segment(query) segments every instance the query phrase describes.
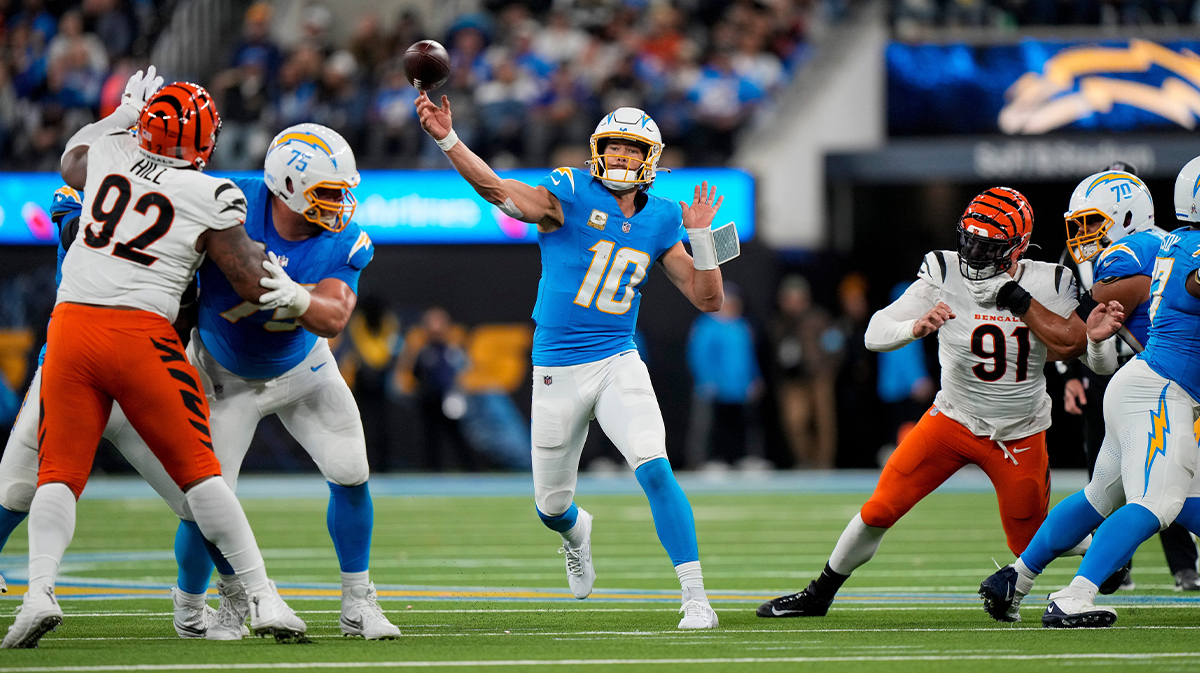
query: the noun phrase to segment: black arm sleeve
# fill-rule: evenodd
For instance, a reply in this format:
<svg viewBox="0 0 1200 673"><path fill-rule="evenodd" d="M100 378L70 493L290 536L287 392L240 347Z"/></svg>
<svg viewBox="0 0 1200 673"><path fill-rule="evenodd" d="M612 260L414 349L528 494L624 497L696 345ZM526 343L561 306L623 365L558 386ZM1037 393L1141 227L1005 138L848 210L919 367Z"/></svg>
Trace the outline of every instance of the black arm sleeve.
<svg viewBox="0 0 1200 673"><path fill-rule="evenodd" d="M64 250L68 250L75 239L78 231L80 215L75 214L62 222L59 227L60 233L60 240Z"/></svg>
<svg viewBox="0 0 1200 673"><path fill-rule="evenodd" d="M1095 301L1089 292L1081 292L1079 298L1079 303L1076 309L1076 313L1085 323L1093 309L1099 304Z"/></svg>

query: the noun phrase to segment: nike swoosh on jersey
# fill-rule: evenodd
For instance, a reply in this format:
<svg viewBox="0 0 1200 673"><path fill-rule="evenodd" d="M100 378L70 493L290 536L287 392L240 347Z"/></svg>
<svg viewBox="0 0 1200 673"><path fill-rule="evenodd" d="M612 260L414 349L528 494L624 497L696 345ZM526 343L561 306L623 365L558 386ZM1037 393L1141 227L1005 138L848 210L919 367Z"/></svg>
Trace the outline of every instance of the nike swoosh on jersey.
<svg viewBox="0 0 1200 673"><path fill-rule="evenodd" d="M559 185L561 180L557 178L552 174L549 176L551 180L555 185Z"/></svg>
<svg viewBox="0 0 1200 673"><path fill-rule="evenodd" d="M317 366L311 367L311 371L316 372L326 364L328 363L322 363L318 365Z"/></svg>

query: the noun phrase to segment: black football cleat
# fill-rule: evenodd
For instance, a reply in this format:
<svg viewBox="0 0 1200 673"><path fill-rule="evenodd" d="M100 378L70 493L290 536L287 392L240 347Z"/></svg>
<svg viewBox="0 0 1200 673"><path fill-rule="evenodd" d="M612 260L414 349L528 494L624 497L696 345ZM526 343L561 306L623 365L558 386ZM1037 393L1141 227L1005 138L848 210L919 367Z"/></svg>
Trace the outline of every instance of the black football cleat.
<svg viewBox="0 0 1200 673"><path fill-rule="evenodd" d="M1024 595L1017 592L1017 585L1018 573L1012 565L1008 565L994 573L982 582L978 592L983 601L983 606L985 610L994 620L1002 622L1021 622L1019 607Z"/></svg>
<svg viewBox="0 0 1200 673"><path fill-rule="evenodd" d="M1132 560L1116 571L1103 582L1099 587L1098 592L1102 595L1110 595L1114 593L1118 590L1131 590L1136 587L1131 576L1131 568Z"/></svg>
<svg viewBox="0 0 1200 673"><path fill-rule="evenodd" d="M765 618L804 617L822 617L826 615L833 602L833 598L826 601L819 598L816 593L816 582L812 581L806 589L798 593L784 596L771 600L759 606L756 612L757 616Z"/></svg>

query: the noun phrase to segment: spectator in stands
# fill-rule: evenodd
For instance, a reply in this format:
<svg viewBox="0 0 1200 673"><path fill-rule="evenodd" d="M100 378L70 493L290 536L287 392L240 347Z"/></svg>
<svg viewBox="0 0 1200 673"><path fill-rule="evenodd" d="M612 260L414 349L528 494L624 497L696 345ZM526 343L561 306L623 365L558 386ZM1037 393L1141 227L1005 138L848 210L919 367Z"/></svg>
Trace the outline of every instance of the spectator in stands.
<svg viewBox="0 0 1200 673"><path fill-rule="evenodd" d="M389 383L401 343L399 318L378 297L367 295L360 300L336 352L340 370L349 384L357 402L363 425L371 472L388 472L391 464L389 421Z"/></svg>
<svg viewBox="0 0 1200 673"><path fill-rule="evenodd" d="M317 99L312 111L312 121L333 129L342 135L353 148L361 150L366 114L369 103L356 78L357 64L350 51L342 50L334 53L327 58L322 68L320 83L317 93Z"/></svg>
<svg viewBox="0 0 1200 673"><path fill-rule="evenodd" d="M132 20L121 5L121 0L83 0L81 8L84 16L93 27L93 31L103 45L110 60L114 60L129 53L136 34Z"/></svg>
<svg viewBox="0 0 1200 673"><path fill-rule="evenodd" d="M736 73L733 68L732 54L725 50L718 50L711 53L700 76L691 89L690 97L694 105L698 133L694 134L694 151L701 163L716 164L724 162L733 152L734 133L749 118L755 107L764 97L764 92L749 79Z"/></svg>
<svg viewBox="0 0 1200 673"><path fill-rule="evenodd" d="M694 383L694 410L692 440L707 446L705 451L689 446L689 455L707 455L707 460L723 468L736 463L748 455L748 440L752 424L758 416L754 407L761 396L763 384L757 361L752 330L742 314L743 306L738 288L728 280L725 284L725 302L718 313L703 314L694 322L687 346L687 360ZM705 417L711 420L707 429L703 428Z"/></svg>
<svg viewBox="0 0 1200 673"><path fill-rule="evenodd" d="M274 125L280 129L296 124L311 121L317 101L318 79L322 63L320 52L310 45L302 45L288 57L280 71L280 82L281 92L276 108Z"/></svg>
<svg viewBox="0 0 1200 673"><path fill-rule="evenodd" d="M388 38L384 35L379 15L374 12L366 12L358 17L355 25L355 29L347 48L368 79L373 79L377 73L377 69L384 65L389 57L391 48Z"/></svg>
<svg viewBox="0 0 1200 673"><path fill-rule="evenodd" d="M44 46L56 35L58 28L58 21L45 9L43 0L23 0L21 10L12 16L8 24L14 26L23 25L31 32L30 40Z"/></svg>
<svg viewBox="0 0 1200 673"><path fill-rule="evenodd" d="M423 431L427 465L432 471L443 471L446 451L454 451L462 468L469 471L477 471L478 465L476 457L463 435L460 420L466 411L465 397L459 389L459 375L466 369L468 362L461 345L452 341L452 326L450 315L439 306L427 310L422 317L423 343L413 352L405 352L398 363L398 369L410 372L415 381L419 415Z"/></svg>
<svg viewBox="0 0 1200 673"><path fill-rule="evenodd" d="M570 16L566 11L558 10L551 14L547 25L536 42L536 50L545 61L555 64L573 61L585 47L588 41L586 33L572 25Z"/></svg>
<svg viewBox="0 0 1200 673"><path fill-rule="evenodd" d="M58 33L47 45L47 58L51 68L67 58L74 50L78 50L85 56L86 66L99 75L105 72L108 66L108 54L105 49L105 44L93 33L84 33L83 15L78 10L72 10L64 13L60 20Z"/></svg>
<svg viewBox="0 0 1200 673"><path fill-rule="evenodd" d="M480 128L487 142L480 147L480 155L491 162L496 162L501 153L508 155L507 164L517 166L517 158L523 155L530 107L538 93L537 84L526 74L517 69L511 59L505 55L497 59L494 65L494 79L478 87L475 94L475 102L478 109Z"/></svg>
<svg viewBox="0 0 1200 673"><path fill-rule="evenodd" d="M534 103L532 111L532 122L528 128L527 165L548 165L552 150L557 146L586 143L593 128L592 123L601 113L595 108L589 91L574 75L569 64L562 64L552 73L547 87Z"/></svg>
<svg viewBox="0 0 1200 673"><path fill-rule="evenodd" d="M837 391L839 462L846 467L875 467L877 449L888 440L886 424L881 423L864 423L862 419L880 419L883 414L877 391L876 355L865 347L865 331L871 316L867 295L867 281L861 274L851 273L843 278L837 289L841 313L835 325L844 346L844 363L838 376Z"/></svg>
<svg viewBox="0 0 1200 673"><path fill-rule="evenodd" d="M398 60L387 62L381 72L381 83L374 95L369 112L370 135L364 156L371 162L382 163L393 157L408 158L418 155L421 141L424 135L421 131L412 102L417 97L417 92L408 81Z"/></svg>
<svg viewBox="0 0 1200 673"><path fill-rule="evenodd" d="M813 304L808 281L801 275L790 275L781 282L777 297L777 313L771 323L769 334L772 351L773 375L781 423L797 467L827 469L833 467L837 443L837 409L835 401L835 382L840 364L842 345L840 335L831 329L831 318L824 308Z"/></svg>
<svg viewBox="0 0 1200 673"><path fill-rule="evenodd" d="M283 62L282 50L270 38L270 22L272 15L271 6L265 2L259 2L250 6L246 11L243 18L242 39L235 47L229 64L232 71L248 66L255 66L256 71L262 73L265 86L272 87L276 81Z"/></svg>

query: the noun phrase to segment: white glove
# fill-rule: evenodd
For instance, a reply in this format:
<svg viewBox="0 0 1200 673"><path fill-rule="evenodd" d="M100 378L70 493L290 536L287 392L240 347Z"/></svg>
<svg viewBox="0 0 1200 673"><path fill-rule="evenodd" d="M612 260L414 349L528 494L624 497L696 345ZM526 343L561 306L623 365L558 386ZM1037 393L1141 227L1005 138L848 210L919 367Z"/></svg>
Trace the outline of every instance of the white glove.
<svg viewBox="0 0 1200 673"><path fill-rule="evenodd" d="M164 81L162 76L156 76L156 69L154 65L150 65L144 73L140 70L129 78L122 97L122 106L128 106L135 114L139 115L150 97L161 87Z"/></svg>
<svg viewBox="0 0 1200 673"><path fill-rule="evenodd" d="M275 319L297 318L303 315L309 308L311 301L311 296L308 290L291 279L283 268L276 254L268 251L268 260L263 262L263 267L271 275L260 280L260 285L270 290L259 298L261 310L276 310Z"/></svg>
<svg viewBox="0 0 1200 673"><path fill-rule="evenodd" d="M967 280L966 284L970 293L977 304L985 308L995 308L997 295L1000 289L1014 279L1005 272L991 278L978 281Z"/></svg>

